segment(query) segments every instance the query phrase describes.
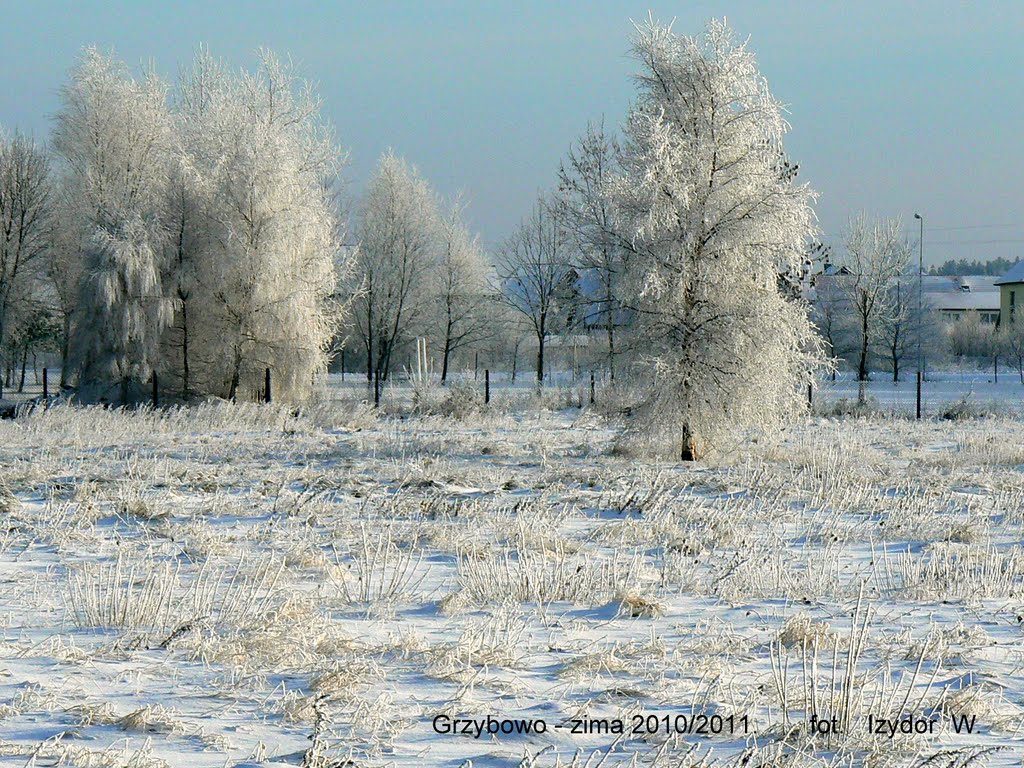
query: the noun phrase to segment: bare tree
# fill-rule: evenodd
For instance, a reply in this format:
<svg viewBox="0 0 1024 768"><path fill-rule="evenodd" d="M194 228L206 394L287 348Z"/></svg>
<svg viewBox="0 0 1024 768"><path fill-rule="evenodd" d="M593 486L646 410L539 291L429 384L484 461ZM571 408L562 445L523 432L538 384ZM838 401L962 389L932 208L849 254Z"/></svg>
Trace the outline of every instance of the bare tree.
<svg viewBox="0 0 1024 768"><path fill-rule="evenodd" d="M570 275L568 256L568 233L547 202L539 200L532 214L503 245L498 255L497 274L500 282L501 294L508 305L525 319L532 331L537 344L536 377L538 384L543 381L545 370L545 346L549 337L560 329L563 308L559 298Z"/></svg>
<svg viewBox="0 0 1024 768"><path fill-rule="evenodd" d="M833 359L832 377L835 381L838 364L848 355L851 344L852 320L849 298L839 281L844 278L831 274L823 274L816 277L814 292L814 300L812 306L812 319L818 332L827 345L826 353Z"/></svg>
<svg viewBox="0 0 1024 768"><path fill-rule="evenodd" d="M891 288L898 276L905 271L910 255L909 243L902 233L902 222L898 219L870 220L864 213L851 220L844 235L845 255L844 265L849 274L845 275L841 284L846 293L857 324L858 347L857 356L857 381L866 382L869 377L869 361L873 348L882 334L881 327L892 311L894 294ZM864 400L866 394L862 385L859 399Z"/></svg>
<svg viewBox="0 0 1024 768"><path fill-rule="evenodd" d="M0 369L6 368L11 353L12 307L16 300L25 305L24 310L38 291L44 270L44 257L48 249L52 199L49 156L43 148L30 138L17 133L12 136L0 135Z"/></svg>
<svg viewBox="0 0 1024 768"><path fill-rule="evenodd" d="M617 332L623 323L620 297L625 255L630 251L630 243L624 241L615 226L607 188L617 169L615 164L617 147L606 134L602 123L597 126L589 125L584 135L569 151L559 170L558 211L575 244L574 259L580 274L583 322L588 326L604 329L606 343L606 357L610 380L614 380L616 371L616 356L622 352L617 345Z"/></svg>
<svg viewBox="0 0 1024 768"><path fill-rule="evenodd" d="M903 274L896 277L890 284L888 288L889 295L886 302L887 310L882 316L879 326L879 335L891 368L893 383L899 382L902 361L916 349L917 333L921 319L917 310L917 277Z"/></svg>
<svg viewBox="0 0 1024 768"><path fill-rule="evenodd" d="M493 302L489 293L487 266L478 238L471 235L462 220L462 202L457 200L446 215L438 222L437 243L439 254L437 268L434 273L437 302L436 308L440 315L434 322L434 332L441 344L441 384L446 383L449 374L451 358L459 350L479 344L494 331L488 311Z"/></svg>

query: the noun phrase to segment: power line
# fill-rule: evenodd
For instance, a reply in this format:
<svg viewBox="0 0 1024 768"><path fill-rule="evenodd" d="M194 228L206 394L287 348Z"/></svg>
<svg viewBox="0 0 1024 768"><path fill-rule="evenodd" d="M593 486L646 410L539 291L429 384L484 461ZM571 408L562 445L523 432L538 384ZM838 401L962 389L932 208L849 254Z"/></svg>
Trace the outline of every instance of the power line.
<svg viewBox="0 0 1024 768"><path fill-rule="evenodd" d="M995 225L967 225L959 226L937 227L929 227L930 231L945 231L968 230L991 229L998 229L1017 228L1024 227L1024 224L997 224Z"/></svg>
<svg viewBox="0 0 1024 768"><path fill-rule="evenodd" d="M928 245L982 245L1003 244L1024 243L1024 239L992 239L988 240L942 240L924 241Z"/></svg>

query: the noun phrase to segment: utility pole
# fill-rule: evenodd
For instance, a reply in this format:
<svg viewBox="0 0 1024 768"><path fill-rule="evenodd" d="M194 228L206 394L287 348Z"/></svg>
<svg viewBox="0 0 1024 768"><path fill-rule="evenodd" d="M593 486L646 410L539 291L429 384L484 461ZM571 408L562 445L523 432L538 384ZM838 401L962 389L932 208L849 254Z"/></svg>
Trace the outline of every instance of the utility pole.
<svg viewBox="0 0 1024 768"><path fill-rule="evenodd" d="M922 412L922 388L923 368L922 326L924 321L923 312L923 233L924 219L919 213L915 213L913 217L919 221L919 263L917 339L918 354L916 396L916 418L921 420Z"/></svg>

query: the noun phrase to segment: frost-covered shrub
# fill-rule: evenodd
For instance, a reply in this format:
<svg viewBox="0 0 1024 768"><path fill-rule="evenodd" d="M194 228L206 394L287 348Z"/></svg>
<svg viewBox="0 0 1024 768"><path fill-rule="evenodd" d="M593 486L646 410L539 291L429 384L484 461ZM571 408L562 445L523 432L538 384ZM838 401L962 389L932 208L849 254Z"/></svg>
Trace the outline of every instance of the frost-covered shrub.
<svg viewBox="0 0 1024 768"><path fill-rule="evenodd" d="M969 395L965 395L958 400L946 404L939 412L939 417L944 420L963 420L981 418L991 415L991 410L978 403L971 400Z"/></svg>
<svg viewBox="0 0 1024 768"><path fill-rule="evenodd" d="M480 412L484 406L484 396L481 387L465 381L459 381L444 387L428 384L417 385L414 389L412 407L414 413L421 415L435 415L464 420Z"/></svg>

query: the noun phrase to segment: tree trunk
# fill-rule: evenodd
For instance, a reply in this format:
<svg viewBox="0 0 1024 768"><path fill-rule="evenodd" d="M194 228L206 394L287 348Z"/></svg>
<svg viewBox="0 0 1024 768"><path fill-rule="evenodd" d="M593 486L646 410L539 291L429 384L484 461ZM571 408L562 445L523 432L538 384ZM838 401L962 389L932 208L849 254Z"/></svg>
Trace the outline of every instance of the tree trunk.
<svg viewBox="0 0 1024 768"><path fill-rule="evenodd" d="M182 388L182 396L183 400L188 400L190 396L190 369L189 346L189 329L188 324L187 301L179 292L182 302L182 328L183 332L182 345L182 361L183 365Z"/></svg>
<svg viewBox="0 0 1024 768"><path fill-rule="evenodd" d="M680 450L680 461L685 462L696 461L698 457L698 451L695 438L688 425L684 424L681 431Z"/></svg>
<svg viewBox="0 0 1024 768"><path fill-rule="evenodd" d="M609 319L607 331L608 347L608 357L609 379L613 383L615 379L615 373L614 358L615 354L614 329L611 319Z"/></svg>
<svg viewBox="0 0 1024 768"><path fill-rule="evenodd" d="M63 319L63 336L61 346L61 370L59 386L64 389L68 384L69 339L70 335L70 313L66 312Z"/></svg>
<svg viewBox="0 0 1024 768"><path fill-rule="evenodd" d="M614 319L614 297L610 277L606 274L605 286L606 292L605 299L606 313L606 327L608 347L608 360L609 380L614 383L615 377L615 368L614 363L615 347L614 328L615 324Z"/></svg>
<svg viewBox="0 0 1024 768"><path fill-rule="evenodd" d="M868 377L867 365L869 344L868 327L869 329L867 315L862 315L862 334L861 345L858 368L858 381L867 381Z"/></svg>
<svg viewBox="0 0 1024 768"><path fill-rule="evenodd" d="M538 334L538 346L536 368L536 377L538 385L542 385L544 374L544 344L545 340L543 334Z"/></svg>
<svg viewBox="0 0 1024 768"><path fill-rule="evenodd" d="M240 384L240 376L241 354L240 349L236 347L231 378L229 388L228 399L235 403L237 398L238 388Z"/></svg>
<svg viewBox="0 0 1024 768"><path fill-rule="evenodd" d="M26 344L23 348L20 377L17 391L21 394L24 390L28 357L28 347Z"/></svg>
<svg viewBox="0 0 1024 768"><path fill-rule="evenodd" d="M366 374L368 387L372 387L373 383L373 375L375 370L373 356L373 340L374 330L372 320L372 290L368 297L367 310L367 334L366 341L367 353Z"/></svg>
<svg viewBox="0 0 1024 768"><path fill-rule="evenodd" d="M450 351L450 338L446 333L446 337L442 354L442 368L440 382L442 386L446 385L447 375L448 375Z"/></svg>

